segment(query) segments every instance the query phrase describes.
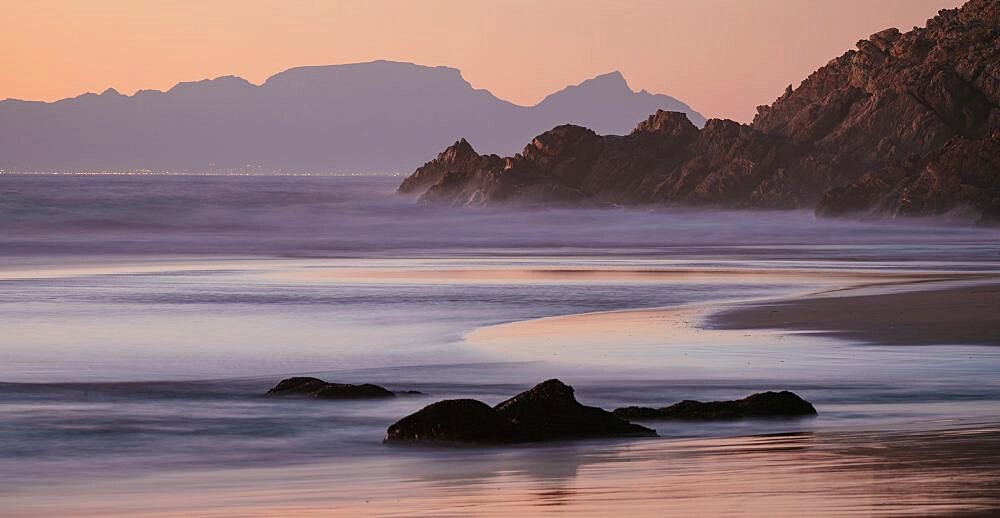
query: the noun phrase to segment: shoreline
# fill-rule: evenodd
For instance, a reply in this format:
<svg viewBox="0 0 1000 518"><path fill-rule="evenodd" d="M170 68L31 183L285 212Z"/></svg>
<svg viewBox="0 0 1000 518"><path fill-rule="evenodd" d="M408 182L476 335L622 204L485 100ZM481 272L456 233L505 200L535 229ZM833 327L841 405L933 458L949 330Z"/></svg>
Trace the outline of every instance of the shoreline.
<svg viewBox="0 0 1000 518"><path fill-rule="evenodd" d="M985 272L924 272L897 276L892 280L881 281L865 276L854 276L855 283L799 294L739 301L718 301L666 307L589 312L518 321L476 328L465 335L465 342L496 349L510 341L530 342L536 345L555 343L559 334L564 338L585 338L589 341L667 342L663 345L704 343L719 339L719 332L748 344L785 338L785 334L858 342L874 345L1000 345L1000 278Z"/></svg>
<svg viewBox="0 0 1000 518"><path fill-rule="evenodd" d="M930 283L923 285L910 283L897 286L904 289L870 293L857 293L863 288L855 288L786 299L724 306L708 315L701 325L712 330L773 330L792 331L868 344L889 345L1000 345L1000 281L995 279L962 286L940 287Z"/></svg>
<svg viewBox="0 0 1000 518"><path fill-rule="evenodd" d="M422 370L404 366L383 367L382 378L373 379L371 371L341 381L388 382L402 387L426 391L429 399L472 397L500 401L509 394L507 384L575 373L583 403L612 409L623 404L662 404L683 399L716 400L771 389L791 389L817 404L822 417L802 423L758 422L721 426L664 425L661 440L569 441L511 449L432 450L385 447L379 442L386 425L429 401L343 402L335 405L233 398L231 394L257 393L220 379L218 393L186 389L178 398L159 389L144 393L129 387L106 395L85 391L86 398L16 399L33 406L19 441L43 452L39 459L11 456L0 460L18 483L0 489L0 506L24 516L182 516L192 514L302 515L523 515L555 510L574 515L658 514L667 500L672 511L764 516L985 513L1000 508L1000 493L996 490L1000 416L993 409L1000 393L993 376L1000 350L955 354L952 349L826 347L835 340L787 332L746 332L705 328L710 313L790 300L804 304L838 297L909 296L942 289L1000 288L1000 279L992 272L746 272L762 283L793 279L787 291L727 291L703 281L718 272L607 268L429 268L408 276L407 282L439 281L460 273L461 284L475 279L536 284L567 278L587 287L690 275L710 300L666 308L575 314L476 328L472 333L496 333L497 341L469 345L504 353L509 369L498 369L487 356L477 368L453 367L455 374L436 366ZM397 270L330 268L344 265L332 260L305 263L289 275L270 276L267 269L238 274L239 282L286 279L317 271L320 279L383 282ZM518 363L519 353L552 362L536 366ZM733 271L718 286L739 285L741 278ZM92 452L78 457L61 455L60 448ZM431 386L404 387L404 378L430 383ZM57 430L47 438L31 430ZM623 298L632 304L639 300L631 291ZM95 433L81 433L81 423Z"/></svg>

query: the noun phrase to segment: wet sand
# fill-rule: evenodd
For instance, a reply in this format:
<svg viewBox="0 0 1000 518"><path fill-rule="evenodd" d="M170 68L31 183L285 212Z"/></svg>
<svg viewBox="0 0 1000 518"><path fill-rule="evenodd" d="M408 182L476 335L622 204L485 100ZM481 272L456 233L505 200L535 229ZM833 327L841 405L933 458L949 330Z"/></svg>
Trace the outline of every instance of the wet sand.
<svg viewBox="0 0 1000 518"><path fill-rule="evenodd" d="M583 268L566 268L541 265L543 259L537 259L527 264L514 260L501 265L495 260L483 261L483 266L469 267L457 267L450 261L429 261L418 267L398 265L386 260L383 267L356 267L347 263L338 265L320 263L296 270L271 273L266 278L275 280L317 282L438 284L445 283L477 284L602 283L696 283L727 284L735 282L752 283L815 283L833 286L851 286L872 284L937 281L983 277L983 272L939 272L883 271L871 269L843 269L775 268L660 266L647 268L637 267L624 268L593 265Z"/></svg>
<svg viewBox="0 0 1000 518"><path fill-rule="evenodd" d="M721 515L764 516L921 515L987 515L1000 509L1000 430L995 423L975 423L950 429L883 432L798 433L748 437L565 444L501 452L476 448L436 453L433 463L425 453L402 447L394 457L339 464L319 464L244 470L181 471L110 481L54 483L43 488L11 494L0 489L0 506L17 516L463 516L494 516Z"/></svg>
<svg viewBox="0 0 1000 518"><path fill-rule="evenodd" d="M521 348L534 353L544 350L556 358L582 344L612 350L620 350L639 345L656 347L714 343L761 345L788 338L793 342L815 338L823 338L882 345L1000 345L1000 281L995 276L982 273L880 275L855 272L853 277L834 280L813 272L812 283L829 285L822 291L775 299L719 302L671 307L585 313L525 320L475 329L465 336L467 343L477 347L515 353Z"/></svg>
<svg viewBox="0 0 1000 518"><path fill-rule="evenodd" d="M384 453L332 459L317 452L315 459L260 466L248 463L246 453L232 440L209 445L214 449L229 449L233 461L223 467L185 466L165 453L163 466L151 461L148 471L119 471L109 463L105 475L92 478L73 473L72 462L55 457L48 460L67 476L32 482L19 473L16 486L0 487L0 509L15 516L519 516L554 514L577 516L638 515L715 515L790 516L991 514L1000 508L1000 424L994 411L941 411L937 401L917 403L932 409L933 419L887 426L867 420L833 429L821 429L822 421L851 411L876 415L901 411L900 405L822 405L815 431L782 424L777 435L735 430L727 437L676 438L661 428L664 439L551 444L502 450L475 448L444 451L384 447ZM820 381L817 390L860 362L831 363L823 346L829 335L842 337L864 318L854 317L819 326L794 327L760 318L747 327L716 329L715 312L763 311L770 317L773 304L802 305L813 319L849 311L871 311L871 333L880 330L878 312L909 314L911 305L920 307L910 321L947 330L945 337L971 329L993 330L998 284L942 288L983 274L856 271L787 271L620 268L461 268L438 264L410 273L395 267L355 269L351 262L296 260L293 271L274 273L266 262L243 265L220 263L221 268L240 267L244 278L306 282L469 284L605 283L720 280L718 285L794 281L794 293L824 289L826 293L770 301L697 303L682 307L590 313L528 320L479 328L466 336L466 344L495 351L504 359L658 366L657 376L675 381L701 375L706 364L726 374L707 378L722 385L734 378ZM805 348L790 338L775 355L776 332L746 332L741 329L822 330L824 335L785 333L814 343L810 353L825 355L795 360L788 353ZM318 420L334 434L353 426L354 413L345 412L346 426ZM275 442L299 441L283 422ZM845 356L878 348L848 346L834 351ZM330 437L329 445L347 451L358 444ZM955 325L927 324L931 318L959 320ZM359 444L377 443L382 427ZM203 271L205 265L185 264L182 271ZM981 385L972 390L975 398L985 397ZM43 272L45 278L65 275L61 271ZM108 273L102 269L82 272L88 275ZM939 361L921 360L939 370ZM151 273L145 266L128 273ZM965 386L970 378L953 375Z"/></svg>
<svg viewBox="0 0 1000 518"><path fill-rule="evenodd" d="M851 290L815 296L737 306L711 315L705 324L716 329L743 330L778 329L802 331L854 341L892 345L1000 345L1000 283L935 289L931 283L923 289L871 294L853 294Z"/></svg>

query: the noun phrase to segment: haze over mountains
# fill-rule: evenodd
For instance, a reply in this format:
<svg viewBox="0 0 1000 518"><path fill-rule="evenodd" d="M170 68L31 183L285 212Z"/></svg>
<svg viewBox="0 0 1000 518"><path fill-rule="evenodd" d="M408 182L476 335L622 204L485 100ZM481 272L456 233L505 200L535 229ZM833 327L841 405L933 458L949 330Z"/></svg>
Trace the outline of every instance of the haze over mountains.
<svg viewBox="0 0 1000 518"><path fill-rule="evenodd" d="M24 171L67 171L138 168L201 171L254 165L265 171L280 170L309 172L409 170L461 136L473 138L481 150L509 154L519 149L526 138L562 123L581 124L609 134L624 133L657 108L685 112L699 126L706 119L683 103L669 96L632 91L621 74L613 71L552 94L533 107L524 107L499 99L486 90L472 88L457 69L378 60L368 63L294 68L272 76L259 86L234 76L179 84L167 91L144 90L127 97L112 89L51 103L10 100L0 101L0 167Z"/></svg>

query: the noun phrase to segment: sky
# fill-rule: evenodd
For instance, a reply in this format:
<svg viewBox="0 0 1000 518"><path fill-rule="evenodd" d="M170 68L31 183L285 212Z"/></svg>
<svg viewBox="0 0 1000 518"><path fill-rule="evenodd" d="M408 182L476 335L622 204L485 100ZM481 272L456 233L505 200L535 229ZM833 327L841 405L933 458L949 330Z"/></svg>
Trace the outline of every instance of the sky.
<svg viewBox="0 0 1000 518"><path fill-rule="evenodd" d="M471 84L517 104L533 105L550 93L602 73L619 69L633 88L675 96L707 116L751 121L758 104L770 104L790 84L796 85L811 72L852 47L860 39L889 26L909 30L944 8L958 7L959 0L365 0L0 0L0 97L50 101L112 87L128 95L140 89L168 89L176 83L235 74L258 84L271 75L294 66L349 63L383 59L457 67Z"/></svg>

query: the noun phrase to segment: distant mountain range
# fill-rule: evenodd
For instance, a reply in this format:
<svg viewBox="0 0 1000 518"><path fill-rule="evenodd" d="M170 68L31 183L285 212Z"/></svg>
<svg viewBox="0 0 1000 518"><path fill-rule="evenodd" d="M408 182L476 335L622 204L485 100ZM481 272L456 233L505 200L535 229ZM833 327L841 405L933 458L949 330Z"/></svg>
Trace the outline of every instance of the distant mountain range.
<svg viewBox="0 0 1000 518"><path fill-rule="evenodd" d="M650 112L661 109L685 112L697 126L706 120L687 105L669 96L631 90L619 71L602 75L552 94L533 107L523 107L498 98L486 90L474 89L455 68L423 66L402 62L376 61L367 63L293 68L272 76L259 86L234 76L179 84L167 91L144 90L127 97L110 88L99 95L90 93L52 103L11 100L0 101L0 167L15 170L52 170L65 171L136 168L205 170L257 166L264 170L325 171L390 171L410 168L462 136L474 139L482 151L513 153L527 137L563 123L585 125L606 133L624 133Z"/></svg>
<svg viewBox="0 0 1000 518"><path fill-rule="evenodd" d="M942 10L923 27L903 33L893 28L877 32L811 74L796 88L789 87L771 106L760 106L751 125L713 118L704 124L681 113L659 110L625 136L600 136L601 131L575 125L561 125L535 137L520 153L506 158L474 151L475 138L458 141L401 183L400 192L418 194L426 202L465 205L512 203L554 203L677 204L750 208L814 208L821 217L857 214L883 217L946 215L1000 224L1000 1L972 0L959 9Z"/></svg>

